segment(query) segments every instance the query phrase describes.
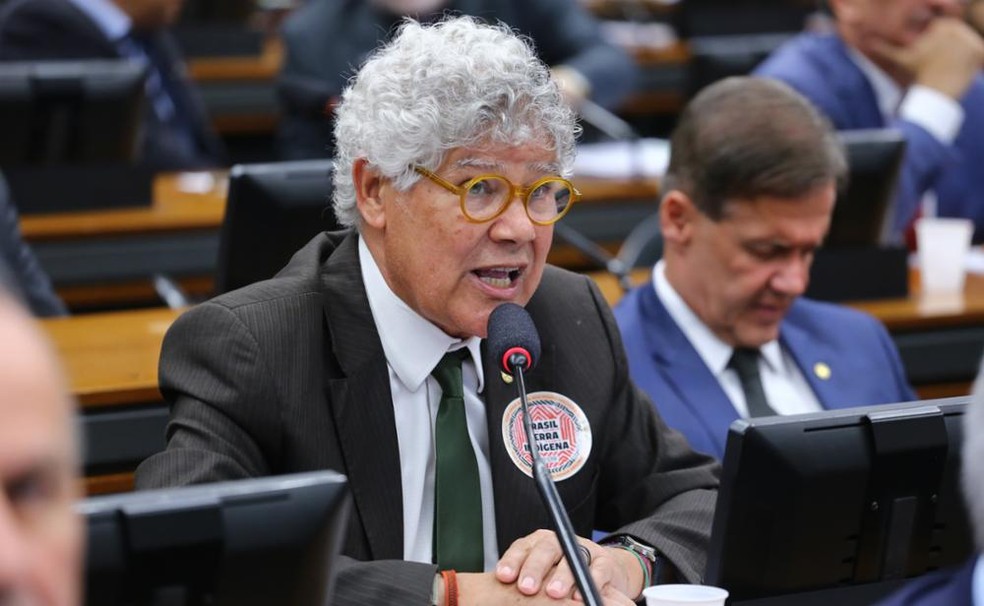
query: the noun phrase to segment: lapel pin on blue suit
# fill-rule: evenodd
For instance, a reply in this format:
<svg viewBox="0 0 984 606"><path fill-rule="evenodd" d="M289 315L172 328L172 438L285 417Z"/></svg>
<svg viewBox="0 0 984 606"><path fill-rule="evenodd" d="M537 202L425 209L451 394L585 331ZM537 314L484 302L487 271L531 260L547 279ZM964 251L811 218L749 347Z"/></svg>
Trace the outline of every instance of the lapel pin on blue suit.
<svg viewBox="0 0 984 606"><path fill-rule="evenodd" d="M533 431L538 444L538 450L554 481L561 481L575 475L586 463L592 447L592 434L587 416L577 404L562 394L546 391L529 393L527 397ZM527 476L532 477L532 464L522 420L522 409L520 401L517 397L507 406L503 415L502 426L503 441L514 464Z"/></svg>
<svg viewBox="0 0 984 606"><path fill-rule="evenodd" d="M826 363L822 362L818 362L814 364L813 369L815 376L821 380L827 381L831 376L831 368Z"/></svg>

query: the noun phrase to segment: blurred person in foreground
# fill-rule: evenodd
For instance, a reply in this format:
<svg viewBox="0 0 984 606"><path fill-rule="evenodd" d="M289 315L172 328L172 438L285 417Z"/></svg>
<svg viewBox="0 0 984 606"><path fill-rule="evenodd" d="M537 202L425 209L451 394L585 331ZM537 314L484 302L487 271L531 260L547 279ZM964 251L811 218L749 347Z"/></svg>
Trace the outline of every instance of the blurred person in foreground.
<svg viewBox="0 0 984 606"><path fill-rule="evenodd" d="M80 603L83 530L80 520L74 512L73 503L78 496L76 478L78 467L76 438L72 418L74 407L50 346L33 321L9 296L0 293L0 489L0 605L72 606Z"/></svg>
<svg viewBox="0 0 984 606"><path fill-rule="evenodd" d="M403 17L408 16L424 21L433 21L446 14L471 15L491 23L502 22L533 39L538 57L547 63L567 100L575 106L586 98L612 110L634 90L638 71L627 53L606 41L596 19L578 2L570 0L310 0L287 19L282 32L286 54L279 84L279 95L284 114L278 134L282 157L289 159L330 157L332 153L332 110L348 80L373 50L388 40Z"/></svg>
<svg viewBox="0 0 984 606"><path fill-rule="evenodd" d="M984 606L984 554L984 518L984 365L981 366L973 391L973 396L964 417L963 426L962 466L961 470L963 491L971 526L973 530L977 553L961 567L943 570L924 575L910 582L904 587L881 602L876 606Z"/></svg>
<svg viewBox="0 0 984 606"><path fill-rule="evenodd" d="M907 147L892 216L893 239L900 240L918 214L972 218L976 226L975 242L984 239L984 44L980 34L964 20L967 0L829 0L837 24L835 33L803 34L778 49L754 73L787 82L815 104L841 130L893 127L905 134Z"/></svg>
<svg viewBox="0 0 984 606"><path fill-rule="evenodd" d="M578 195L566 178L573 163L576 122L548 69L514 31L461 17L429 26L407 20L392 41L367 61L345 92L337 111L334 208L339 221L355 229L317 235L275 278L228 293L187 311L169 330L163 346L160 369L161 390L171 407L167 449L143 462L137 472L137 487L148 488L329 468L347 474L355 500L332 604L573 604L573 580L530 476L514 386L505 383L484 339L491 310L508 301L525 306L538 329L544 353L526 383L536 397L543 450L577 534L587 538L595 528L611 533L599 544L581 538L606 604L630 604L648 583L672 577L695 583L703 572L719 469L660 421L649 400L632 385L616 327L604 299L589 278L545 265L555 223Z"/></svg>
<svg viewBox="0 0 984 606"><path fill-rule="evenodd" d="M694 448L721 458L724 453L728 428L735 419L913 400L897 350L884 327L874 318L852 309L800 297L807 288L811 263L829 228L838 185L845 173L844 152L827 121L804 98L783 83L758 78L731 78L714 83L691 100L671 138L671 154L659 214L664 243L664 258L655 265L651 282L632 290L614 310L625 344L633 380L650 395L667 424L685 434Z"/></svg>
<svg viewBox="0 0 984 606"><path fill-rule="evenodd" d="M128 59L148 66L148 72L139 162L156 171L192 170L219 167L227 162L223 145L211 126L203 104L193 84L187 79L184 62L174 40L167 30L179 15L184 0L9 0L0 9L0 61L35 61L115 59Z"/></svg>

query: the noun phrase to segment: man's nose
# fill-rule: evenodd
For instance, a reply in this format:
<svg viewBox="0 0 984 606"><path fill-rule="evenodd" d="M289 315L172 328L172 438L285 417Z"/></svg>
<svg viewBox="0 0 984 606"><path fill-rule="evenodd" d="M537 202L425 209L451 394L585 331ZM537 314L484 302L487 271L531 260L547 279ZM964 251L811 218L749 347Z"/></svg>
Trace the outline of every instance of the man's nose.
<svg viewBox="0 0 984 606"><path fill-rule="evenodd" d="M773 276L771 283L772 288L777 292L792 297L797 297L804 293L809 283L810 260L802 255L793 255L790 259L786 260Z"/></svg>
<svg viewBox="0 0 984 606"><path fill-rule="evenodd" d="M533 240L535 236L534 224L527 214L524 202L519 196L513 196L508 205L501 215L494 220L489 232L493 239L504 241L525 242Z"/></svg>

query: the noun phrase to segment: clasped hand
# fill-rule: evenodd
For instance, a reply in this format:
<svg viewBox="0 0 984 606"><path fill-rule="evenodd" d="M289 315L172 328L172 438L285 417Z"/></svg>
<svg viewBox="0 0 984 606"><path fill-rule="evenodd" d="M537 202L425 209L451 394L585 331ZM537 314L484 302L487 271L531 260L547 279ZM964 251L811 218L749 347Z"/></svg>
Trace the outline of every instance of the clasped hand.
<svg viewBox="0 0 984 606"><path fill-rule="evenodd" d="M517 604L574 604L582 601L556 535L551 531L540 530L515 541L502 556L493 573L458 574L459 603L466 606ZM634 555L621 548L604 547L584 538L578 538L579 544L585 547L590 555L590 573L606 606L630 606L642 590L643 576L641 567Z"/></svg>

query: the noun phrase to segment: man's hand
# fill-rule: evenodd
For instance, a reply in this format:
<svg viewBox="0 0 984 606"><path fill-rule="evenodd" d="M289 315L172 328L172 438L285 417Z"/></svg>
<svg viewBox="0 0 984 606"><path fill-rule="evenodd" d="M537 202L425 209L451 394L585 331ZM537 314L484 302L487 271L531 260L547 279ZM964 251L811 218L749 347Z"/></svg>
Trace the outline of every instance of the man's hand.
<svg viewBox="0 0 984 606"><path fill-rule="evenodd" d="M543 591L551 598L560 599L571 595L576 588L573 575L566 561L555 533L545 530L540 530L515 541L503 555L496 568L495 575L499 582L515 585L520 593L531 596ZM597 587L602 594L613 590L623 596L634 597L642 593L643 573L637 558L624 549L602 547L586 539L578 538L579 543L588 549L590 556L590 571Z"/></svg>
<svg viewBox="0 0 984 606"><path fill-rule="evenodd" d="M912 44L906 47L899 47L883 41L871 41L875 52L910 76L913 84L920 84L936 90L958 101L966 91L975 76L979 74L984 64L984 42L979 34L965 22L951 17L943 17L934 20L923 34Z"/></svg>
<svg viewBox="0 0 984 606"><path fill-rule="evenodd" d="M529 595L519 592L515 584L500 582L493 573L461 573L457 575L458 595L458 603L463 606L583 606L583 603L568 595L558 598L551 597L542 591ZM603 606L634 606L634 602L610 585L607 589L599 589Z"/></svg>

